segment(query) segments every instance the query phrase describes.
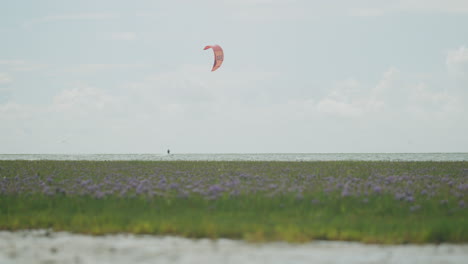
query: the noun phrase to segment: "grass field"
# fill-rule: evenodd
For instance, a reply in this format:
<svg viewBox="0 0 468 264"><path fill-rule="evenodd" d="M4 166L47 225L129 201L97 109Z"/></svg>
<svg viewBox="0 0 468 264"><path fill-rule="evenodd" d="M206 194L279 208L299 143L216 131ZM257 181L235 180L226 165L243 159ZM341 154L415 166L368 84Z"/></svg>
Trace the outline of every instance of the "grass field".
<svg viewBox="0 0 468 264"><path fill-rule="evenodd" d="M371 243L436 243L443 242L468 243L468 162L386 162L352 161L297 162L171 161L0 161L0 229L9 230L40 228L95 234L129 232L134 233L179 235L188 237L231 238L259 241L282 240L292 242L302 242L318 239L359 241Z"/></svg>

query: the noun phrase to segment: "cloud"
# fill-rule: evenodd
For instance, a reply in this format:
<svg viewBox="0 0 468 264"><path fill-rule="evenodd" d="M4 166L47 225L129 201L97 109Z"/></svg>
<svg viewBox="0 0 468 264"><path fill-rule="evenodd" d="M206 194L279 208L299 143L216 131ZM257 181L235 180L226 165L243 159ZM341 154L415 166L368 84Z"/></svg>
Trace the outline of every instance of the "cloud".
<svg viewBox="0 0 468 264"><path fill-rule="evenodd" d="M363 111L362 107L359 104L359 97L356 93L359 91L360 85L356 80L352 79L348 79L343 81L337 82L334 87L325 98L322 98L317 104L317 108L318 112L335 116L350 117L355 117L361 115Z"/></svg>
<svg viewBox="0 0 468 264"><path fill-rule="evenodd" d="M119 13L108 13L104 12L102 13L77 13L61 14L46 16L35 19L30 20L23 23L23 26L27 28L38 24L49 23L69 21L100 21L117 19L121 17Z"/></svg>
<svg viewBox="0 0 468 264"><path fill-rule="evenodd" d="M178 71L161 73L148 76L145 80L129 85L131 92L127 104L135 106L136 111L142 114L151 112L153 117L182 119L190 117L198 118L202 117L219 118L223 116L228 119L243 116L247 119L274 120L281 116L286 119L303 120L309 120L323 116L331 116L349 119L364 118L374 118L384 115L388 118L428 118L435 117L440 118L449 117L453 114L459 114L463 109L460 101L456 100L456 94L447 93L445 89L439 89L428 84L423 80L419 80L414 76L403 74L399 69L392 67L383 72L380 80L373 85L362 83L355 79L351 79L335 82L329 92L324 97L296 96L289 90L277 89L269 83L265 86L266 80L277 80L279 74L272 72L264 72L252 69L236 72L226 69L215 76L211 75L207 78L206 70L203 66L188 65Z"/></svg>
<svg viewBox="0 0 468 264"><path fill-rule="evenodd" d="M463 113L464 109L462 102L457 99L458 94L449 94L443 89L432 89L425 83L420 81L416 83L404 77L402 73L396 68L391 68L384 72L380 81L374 86L367 87L354 80L347 80L336 84L335 88L330 91L328 95L321 99L317 104L317 110L322 113L327 115L345 118L358 118L384 116L388 118L400 118L404 119L413 118L421 118L425 119L436 118L440 119L447 118Z"/></svg>
<svg viewBox="0 0 468 264"><path fill-rule="evenodd" d="M309 4L300 0L225 0L221 1L207 0L204 4L217 8L221 14L222 13L234 20L247 21L257 21L255 22L269 21L300 20L309 18L313 15L304 7L309 7Z"/></svg>
<svg viewBox="0 0 468 264"><path fill-rule="evenodd" d="M422 13L439 14L443 13L454 14L464 14L468 13L468 1L462 0L398 0L394 1L376 0L362 0L349 3L347 14L351 16L364 17L373 17L393 14L408 13Z"/></svg>
<svg viewBox="0 0 468 264"><path fill-rule="evenodd" d="M221 6L217 0L217 7L221 7L221 10L228 10L231 17L236 20L257 21L288 21L307 20L326 16L377 17L387 15L407 13L418 14L468 14L468 1L464 0L396 0L392 1L380 0L358 0L354 1L334 0L327 1L307 0L244 0L246 1L225 0Z"/></svg>
<svg viewBox="0 0 468 264"><path fill-rule="evenodd" d="M370 93L371 99L379 103L385 107L392 109L399 109L401 106L406 105L408 96L408 85L404 83L402 79L401 72L393 67L385 71L382 78L376 86L372 89Z"/></svg>
<svg viewBox="0 0 468 264"><path fill-rule="evenodd" d="M456 74L466 76L468 76L468 50L465 46L461 46L461 47L455 50L450 50L447 55L446 60L446 64L449 70Z"/></svg>
<svg viewBox="0 0 468 264"><path fill-rule="evenodd" d="M408 112L420 119L424 120L433 121L457 118L465 112L463 100L459 96L455 95L451 95L444 91L431 91L427 84L423 83L418 84L413 86L409 96L410 97L407 108Z"/></svg>
<svg viewBox="0 0 468 264"><path fill-rule="evenodd" d="M314 17L331 16L339 16L346 15L358 17L376 17L385 15L407 13L425 13L438 14L442 13L457 14L464 14L468 13L468 1L464 0L396 0L392 1L382 0L358 0L354 1L334 0L327 1L301 0L247 0L243 1L227 0L223 2L232 10L232 15L238 19L259 20L294 20L309 19Z"/></svg>
<svg viewBox="0 0 468 264"><path fill-rule="evenodd" d="M101 89L82 83L72 88L63 90L53 96L51 105L39 106L30 106L38 111L30 111L37 114L52 115L66 119L74 118L95 120L105 117L123 120L132 117L139 120L154 121L183 120L187 118L223 118L223 113L236 117L238 109L243 109L247 114L250 107L256 107L256 102L262 100L266 104L275 98L267 98L267 87L257 86L262 82L271 78L275 74L251 69L247 69L240 71L230 71L226 70L216 75L212 74L206 66L187 65L175 71L161 72L149 75L140 81L121 85L120 89ZM139 65L113 64L84 64L69 70L84 72L94 72L119 69L130 67L139 67ZM15 104L11 105L4 105L3 117L9 115L13 116L13 112L24 112L24 105Z"/></svg>
<svg viewBox="0 0 468 264"><path fill-rule="evenodd" d="M468 101L468 47L462 46L457 49L451 50L448 51L446 59L446 65L449 77L452 82L450 86L447 87L447 89L456 93L462 98Z"/></svg>
<svg viewBox="0 0 468 264"><path fill-rule="evenodd" d="M385 104L375 94L375 89L384 89L388 86L387 82L391 82L393 77L391 73L392 69L391 69L384 74L384 77L374 89L370 89L356 80L352 79L336 82L333 89L331 89L328 95L317 102L317 111L323 114L339 117L348 118L354 118L361 117L369 113L375 112L381 109Z"/></svg>
<svg viewBox="0 0 468 264"><path fill-rule="evenodd" d="M120 15L115 13L75 13L71 14L62 14L58 15L46 16L40 19L40 21L44 22L55 21L78 20L104 20L115 19L120 17Z"/></svg>
<svg viewBox="0 0 468 264"><path fill-rule="evenodd" d="M113 32L115 33L111 33L111 38L114 40L126 40L124 41L136 40L137 38L137 34L134 32Z"/></svg>
<svg viewBox="0 0 468 264"><path fill-rule="evenodd" d="M37 106L20 104L13 102L7 102L3 104L0 104L0 120L7 121L5 120L21 121L32 118L37 111L38 110L40 110Z"/></svg>
<svg viewBox="0 0 468 264"><path fill-rule="evenodd" d="M53 103L50 109L53 111L68 115L81 116L85 116L100 115L104 113L109 113L118 109L121 101L119 97L108 94L103 90L83 85L79 85L78 87L65 90L53 97Z"/></svg>
<svg viewBox="0 0 468 264"><path fill-rule="evenodd" d="M413 11L417 12L438 13L468 13L468 1L464 0L400 0L398 3L396 8L402 11Z"/></svg>
<svg viewBox="0 0 468 264"><path fill-rule="evenodd" d="M237 70L227 67L213 75L205 65L186 65L173 71L156 72L137 82L118 85L119 89L105 89L85 84L78 84L54 95L49 105L28 105L11 102L0 104L0 119L5 126L13 128L10 132L3 132L3 143L14 139L17 143L9 145L8 151L63 152L152 152L169 147L182 151L194 152L253 151L309 151L312 145L316 151L408 150L399 138L420 139L419 134L428 130L427 142L437 139L438 132L432 132L439 126L462 130L466 107L455 95L392 67L383 72L380 80L373 83L365 83L355 77L332 83L331 88L325 95L296 93L289 87L283 87L275 82L281 78L281 74L252 68ZM465 52L462 48L451 51L449 63L458 65ZM89 68L96 70L112 70L116 66L98 64ZM328 138L336 143L329 145L316 138ZM397 144L381 143L384 135ZM36 146L34 150L29 150L25 141ZM348 143L362 141L363 147ZM16 130L23 131L21 136L16 136ZM295 140L277 140L283 137ZM226 137L234 139L227 143ZM453 138L462 138L459 133ZM48 142L38 146L37 142Z"/></svg>
<svg viewBox="0 0 468 264"><path fill-rule="evenodd" d="M13 80L11 76L9 74L0 72L0 85L4 84L8 84L12 82L13 82Z"/></svg>
<svg viewBox="0 0 468 264"><path fill-rule="evenodd" d="M317 105L317 110L322 113L329 114L334 116L347 117L360 117L363 113L364 109L361 105L353 103L348 103L328 98L321 100Z"/></svg>
<svg viewBox="0 0 468 264"><path fill-rule="evenodd" d="M95 73L105 71L110 71L130 69L139 69L147 67L147 65L143 64L133 64L119 63L121 64L115 63L116 64L108 63L94 63L90 64L79 64L65 68L62 70L66 72L87 73Z"/></svg>
<svg viewBox="0 0 468 264"><path fill-rule="evenodd" d="M382 8L368 7L353 8L355 7L349 9L348 13L350 16L361 17L376 17L381 16L385 14L385 10L381 9Z"/></svg>
<svg viewBox="0 0 468 264"><path fill-rule="evenodd" d="M213 74L209 70L209 66L205 65L184 65L180 68L173 71L160 72L148 75L143 81L129 84L134 94L142 94L141 98L150 98L157 101L187 103L188 102L209 102L218 101L224 103L247 103L254 98L262 97L261 90L266 88L258 84L276 77L277 73L265 71L248 67L241 70L234 70L224 69Z"/></svg>
<svg viewBox="0 0 468 264"><path fill-rule="evenodd" d="M14 153L35 152L47 153L54 152L68 153L73 152L98 152L103 146L100 141L107 141L105 149L112 149L119 137L120 129L130 134L134 133L133 128L134 116L126 113L130 107L125 104L125 100L121 97L98 88L83 84L79 84L72 88L63 90L54 96L49 104L29 104L12 102L0 103L0 121L2 127L0 143L4 146L3 151Z"/></svg>
<svg viewBox="0 0 468 264"><path fill-rule="evenodd" d="M48 67L48 65L46 64L37 63L23 60L0 60L0 66L2 65L6 66L7 69L11 71L27 72L40 70L44 69Z"/></svg>

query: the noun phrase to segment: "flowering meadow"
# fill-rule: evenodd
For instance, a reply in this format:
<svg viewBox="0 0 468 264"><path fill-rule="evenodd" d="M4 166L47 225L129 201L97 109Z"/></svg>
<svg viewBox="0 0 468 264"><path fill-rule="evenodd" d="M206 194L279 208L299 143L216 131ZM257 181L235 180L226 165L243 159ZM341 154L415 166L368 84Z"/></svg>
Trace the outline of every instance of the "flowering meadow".
<svg viewBox="0 0 468 264"><path fill-rule="evenodd" d="M258 241L277 240L300 242L316 239L347 240L375 243L409 243L468 242L468 162L409 162L353 161L279 162L207 161L0 161L0 229L15 229L48 228L82 233L101 234L126 232L152 234L169 234L190 237L225 237Z"/></svg>

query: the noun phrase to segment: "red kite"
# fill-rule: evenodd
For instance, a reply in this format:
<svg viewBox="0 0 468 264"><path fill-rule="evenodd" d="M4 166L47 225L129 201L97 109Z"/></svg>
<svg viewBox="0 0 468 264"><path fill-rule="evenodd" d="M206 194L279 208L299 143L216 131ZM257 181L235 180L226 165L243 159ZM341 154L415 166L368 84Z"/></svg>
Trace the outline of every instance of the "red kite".
<svg viewBox="0 0 468 264"><path fill-rule="evenodd" d="M212 48L214 53L214 62L212 70L211 70L212 72L216 70L222 65L224 58L224 53L222 48L218 45L207 45L209 46L205 46L204 50L206 50Z"/></svg>

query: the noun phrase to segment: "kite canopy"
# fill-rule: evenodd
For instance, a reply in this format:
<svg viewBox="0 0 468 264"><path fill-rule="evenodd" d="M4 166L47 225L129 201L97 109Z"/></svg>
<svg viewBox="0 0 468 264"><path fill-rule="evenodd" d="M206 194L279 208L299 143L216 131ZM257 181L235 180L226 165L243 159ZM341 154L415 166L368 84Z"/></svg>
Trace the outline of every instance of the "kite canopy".
<svg viewBox="0 0 468 264"><path fill-rule="evenodd" d="M224 58L224 53L222 49L219 45L207 45L209 46L205 46L204 50L211 49L209 48L213 49L214 55L214 62L212 70L211 70L212 72L216 70L222 65Z"/></svg>

